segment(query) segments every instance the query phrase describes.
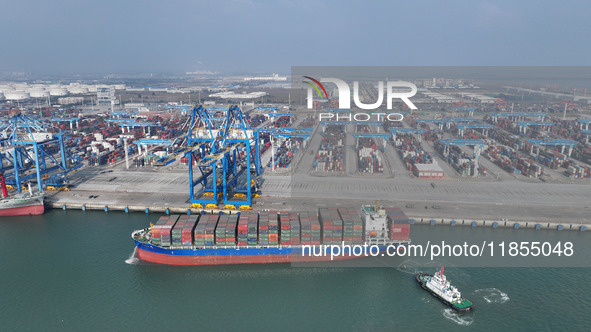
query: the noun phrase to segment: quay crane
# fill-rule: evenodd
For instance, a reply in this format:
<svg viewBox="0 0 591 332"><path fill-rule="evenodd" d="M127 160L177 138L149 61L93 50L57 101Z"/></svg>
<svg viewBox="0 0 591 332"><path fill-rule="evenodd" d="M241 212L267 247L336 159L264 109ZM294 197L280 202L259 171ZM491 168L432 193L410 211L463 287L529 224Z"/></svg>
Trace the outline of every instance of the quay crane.
<svg viewBox="0 0 591 332"><path fill-rule="evenodd" d="M54 128L19 112L10 118L5 120L0 132L0 173L4 173L6 185L10 188L15 188L20 194L25 188L24 183L36 181L39 193L46 189L53 189L66 190L69 182L67 177L68 173L82 166L82 160L78 155L70 154L63 141L68 137L61 132L56 133Z"/></svg>
<svg viewBox="0 0 591 332"><path fill-rule="evenodd" d="M216 121L205 107L199 106L192 109L189 129L185 140L189 150L185 154L189 161L189 183L190 201L193 207L200 208L218 208L222 202L225 209L250 209L253 196L258 195L262 184L262 174L263 170L260 157L260 144L259 131L253 130L246 125L241 111L238 106L232 106L228 108L222 122ZM195 178L196 168L199 173Z"/></svg>

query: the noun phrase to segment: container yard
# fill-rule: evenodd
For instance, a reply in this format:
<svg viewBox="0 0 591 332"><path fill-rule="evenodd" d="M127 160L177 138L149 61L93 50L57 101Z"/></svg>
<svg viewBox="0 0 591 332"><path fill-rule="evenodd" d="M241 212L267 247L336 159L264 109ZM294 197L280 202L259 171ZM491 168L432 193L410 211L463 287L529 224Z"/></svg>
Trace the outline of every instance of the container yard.
<svg viewBox="0 0 591 332"><path fill-rule="evenodd" d="M268 129L261 129L262 147L263 145L261 154L265 160L265 166L272 174L276 172L280 174L293 171L293 163L298 162L307 146L311 134L315 125L314 119L309 116L302 118L300 122L294 114L290 116L274 114L275 116L271 117L271 122ZM272 152L265 154L270 147Z"/></svg>
<svg viewBox="0 0 591 332"><path fill-rule="evenodd" d="M397 150L400 157L403 161L406 167L412 172L416 172L416 164L432 164L433 160L431 156L424 150L421 143L414 135L410 134L398 134L396 138L395 145Z"/></svg>
<svg viewBox="0 0 591 332"><path fill-rule="evenodd" d="M356 124L356 133L353 135L356 140L357 164L357 171L361 174L383 174L386 162L386 158L384 156L385 149L389 135L385 133L380 134L375 132L384 125L366 125Z"/></svg>
<svg viewBox="0 0 591 332"><path fill-rule="evenodd" d="M384 173L384 159L380 151L378 151L377 147L373 141L373 139L367 138L359 138L358 145L358 169L360 173Z"/></svg>
<svg viewBox="0 0 591 332"><path fill-rule="evenodd" d="M322 135L322 139L316 153L316 157L313 163L313 168L316 172L333 173L342 173L346 170L343 163L345 151L344 147L345 137L345 130L344 126L338 125L327 125Z"/></svg>
<svg viewBox="0 0 591 332"><path fill-rule="evenodd" d="M301 148L302 144L301 140L288 139L281 141L279 146L275 148L274 155L266 166L274 170L281 168L286 169L290 167L293 160L296 154Z"/></svg>
<svg viewBox="0 0 591 332"><path fill-rule="evenodd" d="M537 178L543 174L543 167L530 159L522 157L522 153L518 152L511 148L501 145L489 145L487 149L483 154L486 157L506 171L512 174L520 174L526 177Z"/></svg>
<svg viewBox="0 0 591 332"><path fill-rule="evenodd" d="M436 151L462 176L482 176L486 175L486 168L483 166L478 164L475 158L471 156L466 153L459 147L454 145L448 146L444 145L441 141L437 141L434 145Z"/></svg>

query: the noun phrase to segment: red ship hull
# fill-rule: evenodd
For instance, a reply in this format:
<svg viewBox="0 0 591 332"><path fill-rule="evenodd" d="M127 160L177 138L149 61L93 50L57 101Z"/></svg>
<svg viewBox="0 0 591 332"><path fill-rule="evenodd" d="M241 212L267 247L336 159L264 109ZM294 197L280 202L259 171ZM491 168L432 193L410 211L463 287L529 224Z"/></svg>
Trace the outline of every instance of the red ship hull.
<svg viewBox="0 0 591 332"><path fill-rule="evenodd" d="M220 265L243 264L268 264L273 263L316 262L331 261L331 256L310 257L290 254L282 255L219 255L197 256L177 256L151 252L138 247L136 253L138 258L145 261L153 263L171 265L191 266L202 265ZM357 256L334 256L333 261L353 259L360 258Z"/></svg>
<svg viewBox="0 0 591 332"><path fill-rule="evenodd" d="M37 204L33 205L17 207L10 208L0 209L0 216L11 216L34 215L42 215L44 212L44 205L42 204Z"/></svg>

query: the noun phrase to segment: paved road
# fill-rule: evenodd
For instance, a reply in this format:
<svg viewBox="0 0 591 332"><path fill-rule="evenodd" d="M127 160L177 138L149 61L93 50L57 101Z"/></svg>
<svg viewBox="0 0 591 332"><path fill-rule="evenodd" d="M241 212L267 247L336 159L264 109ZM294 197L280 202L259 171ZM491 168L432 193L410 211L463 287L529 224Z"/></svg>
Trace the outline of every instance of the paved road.
<svg viewBox="0 0 591 332"><path fill-rule="evenodd" d="M267 177L263 186L263 193L270 196L345 199L359 198L372 200L381 199L403 201L411 201L466 202L492 204L515 204L565 206L589 206L591 202L591 191L587 185L580 185L553 183L534 183L515 181L481 182L477 181L439 181L433 182L408 178L385 178L333 177L315 177L303 174L296 176L277 176ZM142 170L135 171L113 170L113 172L100 174L94 170L79 171L76 189L90 191L123 192L148 192L187 193L188 176L183 172L160 173Z"/></svg>

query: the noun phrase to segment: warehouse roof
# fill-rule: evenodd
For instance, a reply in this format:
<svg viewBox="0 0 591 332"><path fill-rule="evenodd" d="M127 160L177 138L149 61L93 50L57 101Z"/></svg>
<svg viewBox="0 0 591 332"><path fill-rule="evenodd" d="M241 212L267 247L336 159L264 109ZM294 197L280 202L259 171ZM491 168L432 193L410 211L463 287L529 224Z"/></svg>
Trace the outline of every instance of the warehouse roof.
<svg viewBox="0 0 591 332"><path fill-rule="evenodd" d="M431 172L435 171L439 172L443 172L443 169L437 164L415 164L416 168L420 171L431 171Z"/></svg>

